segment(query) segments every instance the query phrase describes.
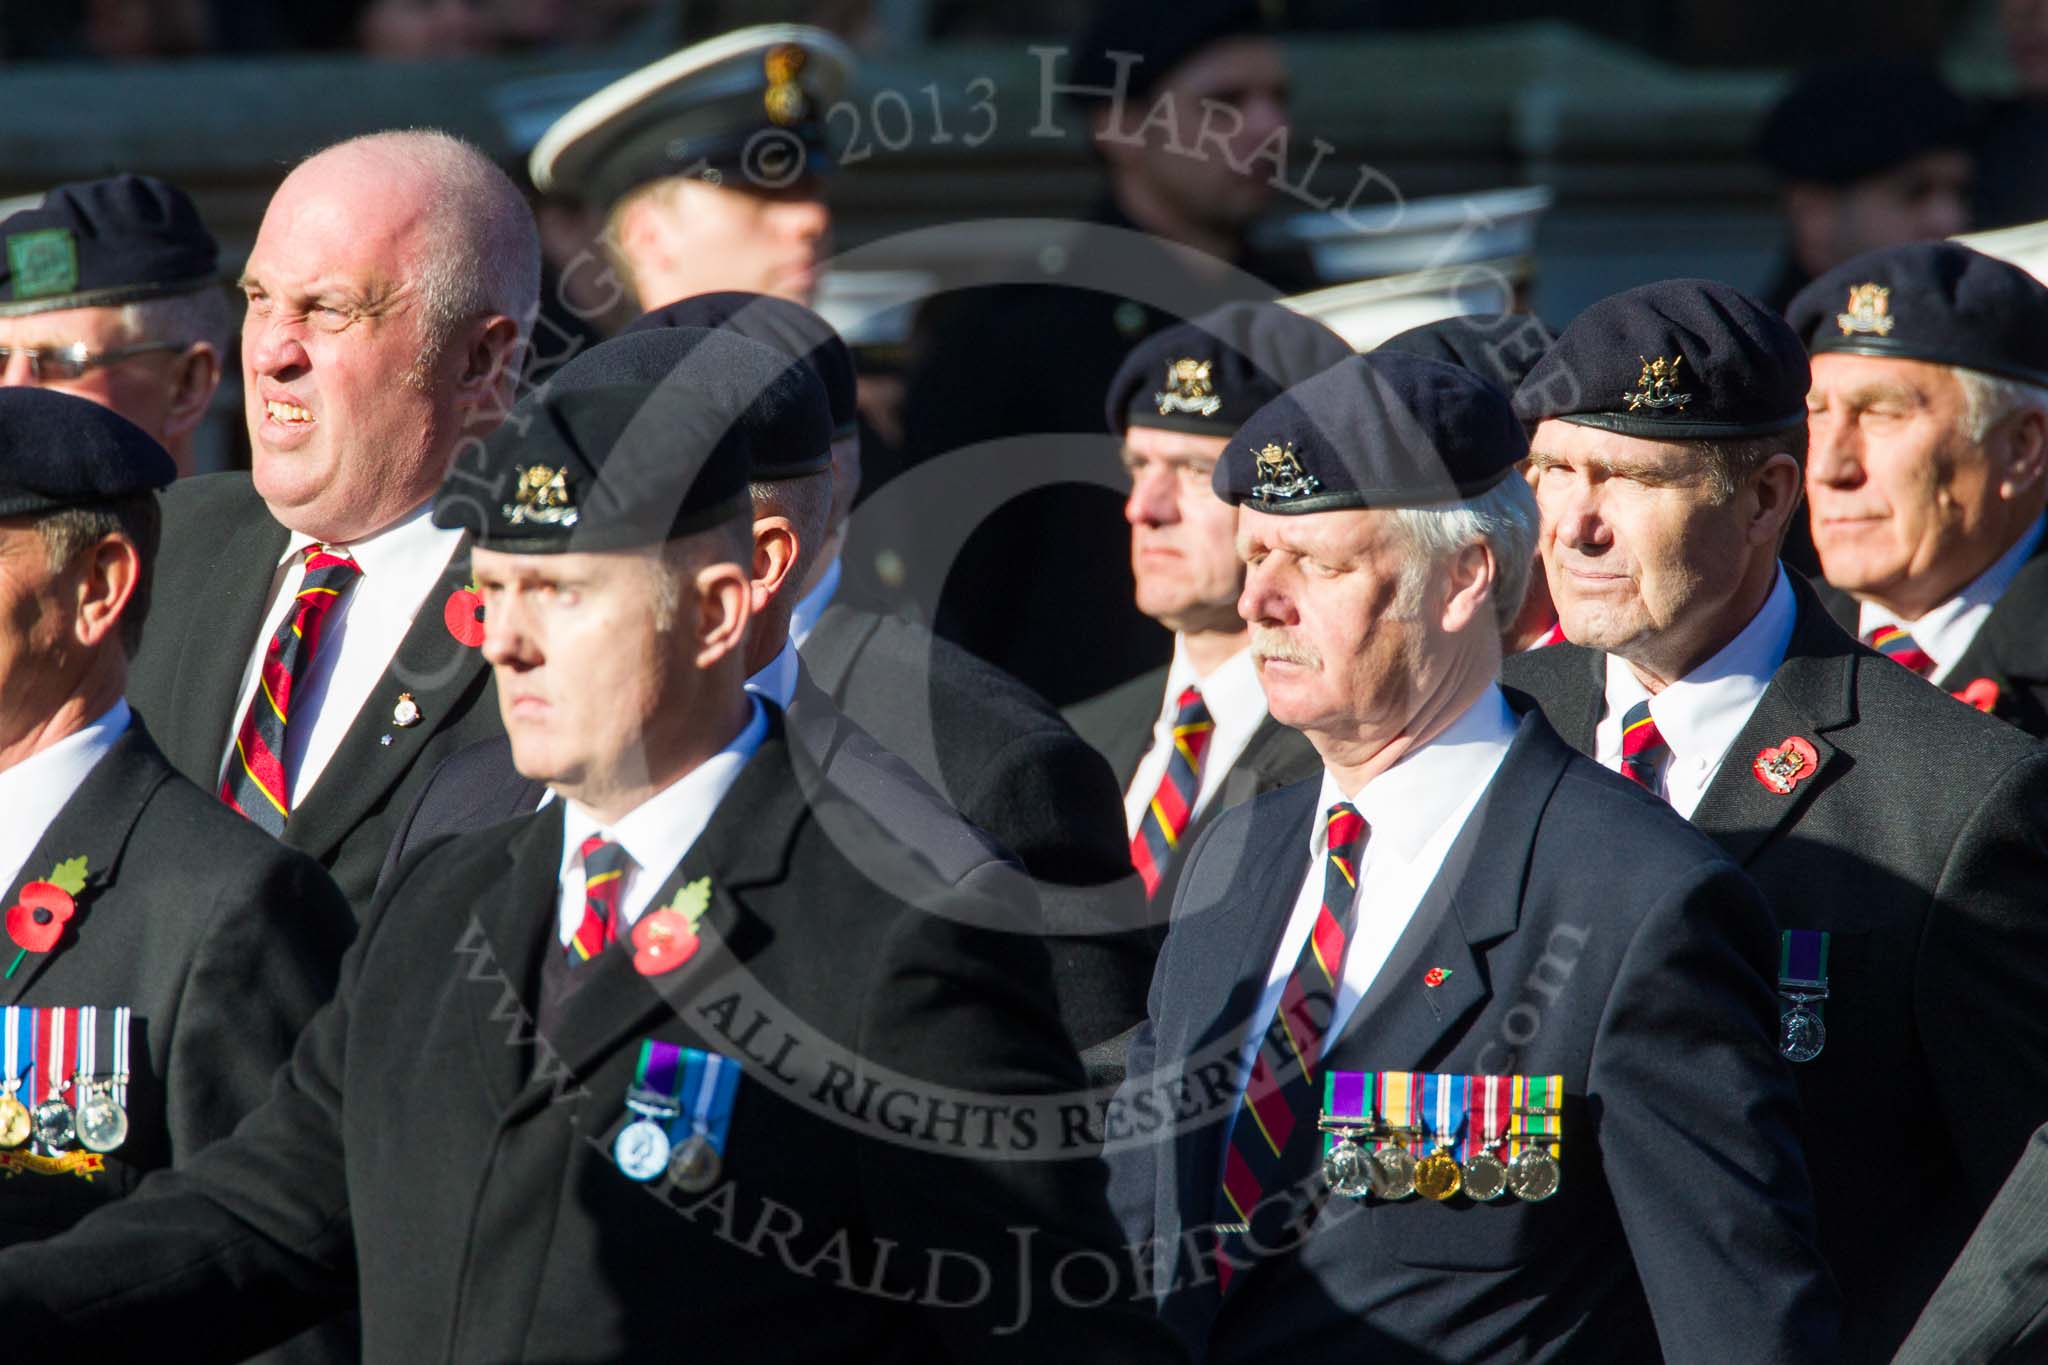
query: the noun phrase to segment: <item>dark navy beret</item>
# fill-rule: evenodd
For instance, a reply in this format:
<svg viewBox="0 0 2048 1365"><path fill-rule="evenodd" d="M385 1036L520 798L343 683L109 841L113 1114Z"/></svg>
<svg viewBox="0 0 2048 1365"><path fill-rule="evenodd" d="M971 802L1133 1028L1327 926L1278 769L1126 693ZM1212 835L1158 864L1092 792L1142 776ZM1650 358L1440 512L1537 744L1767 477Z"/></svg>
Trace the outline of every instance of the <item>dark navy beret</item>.
<svg viewBox="0 0 2048 1365"><path fill-rule="evenodd" d="M1152 335L1130 352L1110 386L1105 415L1110 429L1120 433L1132 426L1157 427L1203 435L1228 436L1258 409L1290 387L1354 353L1348 344L1325 325L1274 302L1235 302Z"/></svg>
<svg viewBox="0 0 2048 1365"><path fill-rule="evenodd" d="M721 328L770 346L810 367L824 386L838 439L858 431L857 374L851 350L831 325L815 311L787 299L745 291L720 291L691 296L645 313L624 329L625 333L672 327Z"/></svg>
<svg viewBox="0 0 2048 1365"><path fill-rule="evenodd" d="M1961 367L2048 387L2048 288L2012 264L1950 241L1888 248L1857 257L1806 285L1787 308L1788 319L1811 353L1840 352L1918 360Z"/></svg>
<svg viewBox="0 0 2048 1365"><path fill-rule="evenodd" d="M1737 289L1710 280L1676 279L1644 285L1595 302L1568 325L1515 392L1515 410L1529 425L1555 418L1645 439L1678 441L1734 439L1771 434L1804 425L1810 368L1797 336L1778 315Z"/></svg>
<svg viewBox="0 0 2048 1365"><path fill-rule="evenodd" d="M94 505L152 492L172 483L177 468L164 448L141 428L109 409L87 399L36 387L0 387L0 516L38 515L68 508Z"/></svg>
<svg viewBox="0 0 2048 1365"><path fill-rule="evenodd" d="M0 221L0 316L17 316L72 308L120 305L219 285L217 243L202 223L191 199L179 188L151 177L126 174L108 179L62 185L48 192L38 206L20 210Z"/></svg>
<svg viewBox="0 0 2048 1365"><path fill-rule="evenodd" d="M458 459L434 500L433 524L468 529L485 548L521 553L604 551L651 546L721 524L744 509L757 458L790 443L821 444L829 437L829 417L822 391L808 370L760 343L723 332L679 329L614 338L571 362L597 361L573 378L565 367L518 404L500 427ZM648 342L691 343L672 363L640 369L599 355L611 347L640 351Z"/></svg>
<svg viewBox="0 0 2048 1365"><path fill-rule="evenodd" d="M1348 358L1288 390L1253 414L1230 441L1215 468L1213 489L1226 501L1270 513L1308 513L1350 508L1426 506L1471 498L1498 484L1527 454L1527 441L1504 390L1468 370L1444 362L1398 352L1376 352Z"/></svg>
<svg viewBox="0 0 2048 1365"><path fill-rule="evenodd" d="M1768 113L1757 138L1758 156L1784 179L1843 186L1886 171L1933 150L1970 150L1978 135L1979 121L1975 110L1926 62L1861 60L1816 68L1802 75Z"/></svg>
<svg viewBox="0 0 2048 1365"><path fill-rule="evenodd" d="M1074 42L1073 62L1064 84L1105 89L1116 86L1119 70L1114 54L1138 54L1130 66L1125 91L1127 98L1142 99L1181 63L1210 44L1226 38L1270 32L1259 0L1099 0L1091 20ZM1130 112L1125 121L1134 126L1142 118L1143 110ZM1106 96L1077 96L1085 104L1108 100Z"/></svg>
<svg viewBox="0 0 2048 1365"><path fill-rule="evenodd" d="M1403 331L1381 343L1375 350L1407 352L1459 365L1493 381L1511 395L1555 340L1555 334L1537 317L1526 314L1471 314L1441 319Z"/></svg>
<svg viewBox="0 0 2048 1365"><path fill-rule="evenodd" d="M833 430L828 401L814 371L777 348L730 331L688 326L671 326L623 333L575 356L547 380L554 389L630 384L676 384L688 386L718 381L713 373L723 365L733 364L741 375L755 375L773 357L783 372L773 385L763 385L766 409L746 412L751 478L758 480L791 479L829 470ZM731 341L744 341L744 347L729 346Z"/></svg>

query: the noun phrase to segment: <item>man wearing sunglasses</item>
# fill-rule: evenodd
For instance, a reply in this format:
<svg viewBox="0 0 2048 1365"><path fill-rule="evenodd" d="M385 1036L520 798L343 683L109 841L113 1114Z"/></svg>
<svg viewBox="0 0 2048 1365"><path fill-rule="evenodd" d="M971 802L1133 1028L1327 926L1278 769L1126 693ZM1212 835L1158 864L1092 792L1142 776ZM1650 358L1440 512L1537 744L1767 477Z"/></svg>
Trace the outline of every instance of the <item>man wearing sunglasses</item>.
<svg viewBox="0 0 2048 1365"><path fill-rule="evenodd" d="M123 176L56 187L37 204L0 219L0 385L39 385L98 402L137 424L171 452L181 475L196 472L193 437L221 381L223 360L235 331L234 317L218 271L218 247L185 192L154 177Z"/></svg>

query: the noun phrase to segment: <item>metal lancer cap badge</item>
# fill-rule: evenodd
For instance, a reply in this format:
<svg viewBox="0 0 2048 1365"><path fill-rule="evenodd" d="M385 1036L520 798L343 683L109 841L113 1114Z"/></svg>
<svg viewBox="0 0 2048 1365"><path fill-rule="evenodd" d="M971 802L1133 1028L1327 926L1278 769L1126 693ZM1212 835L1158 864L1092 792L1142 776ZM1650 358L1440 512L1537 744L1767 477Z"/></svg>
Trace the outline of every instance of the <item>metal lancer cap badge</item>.
<svg viewBox="0 0 2048 1365"><path fill-rule="evenodd" d="M516 468L514 502L501 505L501 512L512 525L533 524L575 526L579 517L567 480L567 471L543 465Z"/></svg>
<svg viewBox="0 0 2048 1365"><path fill-rule="evenodd" d="M1683 363L1683 357L1649 359L1639 356L1642 368L1637 381L1637 389L1623 394L1630 412L1645 408L1653 410L1672 409L1682 410L1691 399L1690 392L1678 392L1679 370Z"/></svg>
<svg viewBox="0 0 2048 1365"><path fill-rule="evenodd" d="M1321 483L1303 467L1290 441L1285 446L1269 443L1256 453L1256 465L1260 480L1251 491L1256 498L1284 501L1313 493L1319 489Z"/></svg>
<svg viewBox="0 0 2048 1365"><path fill-rule="evenodd" d="M1889 288L1871 282L1850 286L1846 311L1835 316L1842 335L1869 334L1887 336L1893 329L1896 320L1889 314Z"/></svg>
<svg viewBox="0 0 2048 1365"><path fill-rule="evenodd" d="M1154 401L1161 416L1176 412L1191 413L1206 417L1215 415L1222 405L1222 398L1216 394L1212 377L1213 361L1182 358L1170 362L1167 368L1166 388L1154 395Z"/></svg>

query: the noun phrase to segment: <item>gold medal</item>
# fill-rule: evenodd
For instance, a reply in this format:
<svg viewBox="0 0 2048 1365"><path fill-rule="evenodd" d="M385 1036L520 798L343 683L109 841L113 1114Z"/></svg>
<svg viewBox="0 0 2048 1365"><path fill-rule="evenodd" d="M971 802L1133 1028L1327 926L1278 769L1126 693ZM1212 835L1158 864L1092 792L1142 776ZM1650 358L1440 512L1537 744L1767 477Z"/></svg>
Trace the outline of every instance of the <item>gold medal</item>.
<svg viewBox="0 0 2048 1365"><path fill-rule="evenodd" d="M1413 1177L1414 1189L1429 1199L1440 1201L1447 1200L1459 1192L1463 1182L1462 1173L1457 1162L1448 1149L1444 1148L1431 1153L1416 1164Z"/></svg>
<svg viewBox="0 0 2048 1365"><path fill-rule="evenodd" d="M20 1148L29 1141L32 1130L32 1121L28 1110L11 1092L0 1098L0 1148L11 1150Z"/></svg>

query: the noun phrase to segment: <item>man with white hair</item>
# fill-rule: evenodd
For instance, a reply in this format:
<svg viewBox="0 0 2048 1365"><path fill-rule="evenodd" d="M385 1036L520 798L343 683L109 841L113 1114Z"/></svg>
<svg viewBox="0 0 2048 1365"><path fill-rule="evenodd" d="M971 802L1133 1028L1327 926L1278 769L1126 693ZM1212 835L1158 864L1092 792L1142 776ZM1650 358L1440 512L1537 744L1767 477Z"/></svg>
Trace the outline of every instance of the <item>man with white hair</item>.
<svg viewBox="0 0 2048 1365"><path fill-rule="evenodd" d="M1806 488L1815 545L1836 619L1875 649L1972 704L2040 737L2048 732L2048 556L2043 556L2044 507L2048 507L2048 290L2022 270L1952 242L1872 252L1825 275L1799 294L1787 315L1812 355Z"/></svg>
<svg viewBox="0 0 2048 1365"><path fill-rule="evenodd" d="M1530 427L1545 569L1568 642L1508 659L1503 680L1533 695L1564 738L1676 808L1741 864L1771 901L1779 930L1764 960L1777 970L1779 1049L1797 1077L1822 1250L1842 1291L1844 1359L1888 1360L2048 1108L2048 1023L2037 1005L2048 958L2048 752L2012 727L1975 713L1855 642L1777 556L1799 499L1809 365L1795 333L1762 305L1717 282L1675 279L1596 302L1567 329L1517 391L1517 412ZM1731 1116L1752 1102L1750 1092L1727 1091Z"/></svg>
<svg viewBox="0 0 2048 1365"><path fill-rule="evenodd" d="M1518 716L1495 683L1502 627L1518 612L1536 535L1536 507L1516 467L1527 447L1505 393L1462 367L1391 351L1349 358L1253 414L1225 449L1214 487L1238 508L1244 615L1270 712L1314 743L1323 772L1221 815L1191 853L1125 1085L1104 1118L1127 1235L1158 1248L1156 1283L1166 1320L1206 1360L1712 1361L1833 1359L1835 1299L1813 1245L1812 1194L1791 1132L1796 1116L1790 1080L1771 1055L1770 918L1756 889L1725 856L1654 801L1568 748L1534 710Z"/></svg>
<svg viewBox="0 0 2048 1365"><path fill-rule="evenodd" d="M460 445L489 431L506 409L538 288L539 252L532 218L515 186L480 151L442 132L372 134L331 147L296 166L272 198L240 281L247 304L241 363L254 470L184 481L165 497L158 603L132 674L131 692L175 766L259 826L322 861L360 911L366 905L396 815L439 758L500 728L476 645L482 636L459 531L432 526L427 507Z"/></svg>

